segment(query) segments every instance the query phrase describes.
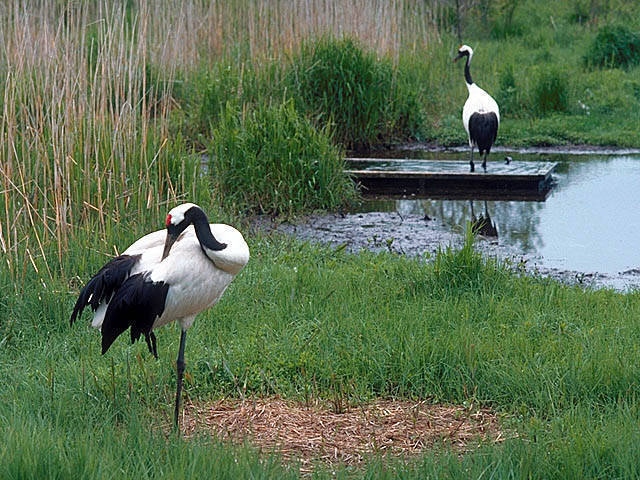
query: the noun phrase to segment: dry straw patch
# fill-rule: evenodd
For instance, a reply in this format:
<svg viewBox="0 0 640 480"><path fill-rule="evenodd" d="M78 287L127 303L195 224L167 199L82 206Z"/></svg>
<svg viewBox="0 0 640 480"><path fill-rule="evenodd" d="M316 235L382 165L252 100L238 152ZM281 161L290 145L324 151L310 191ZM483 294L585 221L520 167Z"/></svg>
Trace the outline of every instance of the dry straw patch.
<svg viewBox="0 0 640 480"><path fill-rule="evenodd" d="M319 404L308 406L276 398L246 400L223 400L211 403L185 405L183 424L184 433L188 436L205 432L219 439L239 443L248 441L264 452L277 452L287 459L299 459L304 469L317 462L357 465L373 455L413 456L437 444L449 446L462 454L483 442L500 442L503 438L496 415L487 409L434 405L424 402L380 400L353 408L344 413L335 413Z"/></svg>

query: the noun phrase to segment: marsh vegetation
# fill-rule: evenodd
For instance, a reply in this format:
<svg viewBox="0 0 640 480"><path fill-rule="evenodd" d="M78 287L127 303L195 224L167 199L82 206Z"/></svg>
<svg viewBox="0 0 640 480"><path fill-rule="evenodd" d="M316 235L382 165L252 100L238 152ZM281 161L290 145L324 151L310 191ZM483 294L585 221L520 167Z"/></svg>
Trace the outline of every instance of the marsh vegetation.
<svg viewBox="0 0 640 480"><path fill-rule="evenodd" d="M309 398L347 407L381 397L490 408L515 435L500 443L486 442L461 456L444 443L408 460L376 457L356 468L318 465L317 478L357 476L368 478L483 477L569 478L638 477L640 296L604 290L588 291L518 274L475 253L471 237L460 250L443 249L427 262L391 254L358 254L251 232L248 215L261 214L291 216L317 209L338 209L358 195L342 172L342 158L347 148L376 148L396 142L425 141L449 146L466 142L459 115L466 94L461 72L450 63L460 35L476 49L474 75L501 104L504 120L498 143L516 145L575 143L637 147L640 94L637 58L620 57L610 44L635 45L639 28L635 2L459 2L457 11L447 2L357 1L338 6L330 1L126 2L81 2L46 0L35 5L18 0L0 6L1 61L0 184L0 478L242 478L297 478L297 466L247 445L235 446L201 435L187 440L167 433L172 400L174 336L159 334L159 362L147 357L142 345L115 344L107 357L100 356L96 332L68 326L69 313L80 284L106 260L146 232L160 228L167 209L183 200L197 202L217 221L232 222L248 234L253 259L217 307L194 325L187 379L188 395L200 400L278 396L304 403Z"/></svg>

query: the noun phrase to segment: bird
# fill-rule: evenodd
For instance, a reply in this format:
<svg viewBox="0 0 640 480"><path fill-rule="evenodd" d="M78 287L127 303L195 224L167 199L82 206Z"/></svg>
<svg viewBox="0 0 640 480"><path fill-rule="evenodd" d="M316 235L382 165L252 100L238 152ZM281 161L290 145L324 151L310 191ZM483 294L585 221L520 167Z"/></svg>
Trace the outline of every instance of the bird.
<svg viewBox="0 0 640 480"><path fill-rule="evenodd" d="M473 82L470 72L470 65L473 54L473 49L465 44L459 47L457 56L454 58L454 62L466 56L464 72L466 85L468 89L468 97L464 105L462 115L463 123L468 136L471 150L470 165L470 171L474 172L473 152L474 146L478 148L479 154L483 156L482 168L486 173L486 159L496 138L500 120L499 108L497 102L485 91Z"/></svg>
<svg viewBox="0 0 640 480"><path fill-rule="evenodd" d="M86 284L80 292L70 317L71 326L80 317L85 307L91 307L93 314L92 326L100 329L102 340L102 355L106 353L118 336L130 328L131 344L144 336L149 352L157 359L157 344L154 330L175 320L182 327L176 366L176 393L173 426L178 427L179 410L185 366L184 355L187 332L198 314L217 303L233 279L248 263L250 256L249 248L241 233L233 227L225 224L211 224L202 208L192 203L184 203L170 210L166 218L165 229L149 233L133 243L120 255L107 262Z"/></svg>

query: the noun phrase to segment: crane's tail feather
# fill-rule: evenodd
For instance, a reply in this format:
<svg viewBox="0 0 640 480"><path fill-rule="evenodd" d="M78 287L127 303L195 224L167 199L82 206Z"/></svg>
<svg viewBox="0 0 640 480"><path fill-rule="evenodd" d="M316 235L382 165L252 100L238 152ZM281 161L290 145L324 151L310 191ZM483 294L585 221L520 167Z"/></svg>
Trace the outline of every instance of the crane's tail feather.
<svg viewBox="0 0 640 480"><path fill-rule="evenodd" d="M155 346L155 339L150 337L154 322L164 311L169 285L163 282L153 282L145 274L136 274L128 278L112 297L107 308L101 330L102 336L102 353L104 354L119 335L123 333L127 328L131 327L131 343L135 342L144 334L151 353L157 357L157 352Z"/></svg>
<svg viewBox="0 0 640 480"><path fill-rule="evenodd" d="M485 113L476 113L472 114L469 120L469 135L472 142L477 145L480 154L489 153L491 148L497 137L497 133L499 125L499 121L497 115L493 112L489 112Z"/></svg>

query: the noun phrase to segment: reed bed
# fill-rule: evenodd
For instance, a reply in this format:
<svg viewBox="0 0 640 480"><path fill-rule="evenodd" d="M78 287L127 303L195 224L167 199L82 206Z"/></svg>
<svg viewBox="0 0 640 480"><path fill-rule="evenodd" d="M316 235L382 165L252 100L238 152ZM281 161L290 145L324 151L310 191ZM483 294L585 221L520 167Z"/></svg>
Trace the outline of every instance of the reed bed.
<svg viewBox="0 0 640 480"><path fill-rule="evenodd" d="M187 68L202 61L211 61L229 53L247 52L250 58L271 58L294 51L303 40L330 34L339 37L351 37L371 46L381 55L397 56L402 51L408 49L414 50L440 40L438 24L442 22L446 9L446 1L423 2L416 0L358 0L354 1L306 0L293 2L285 0L258 0L219 2L204 2L182 1L177 8L175 3L164 0L154 4L154 29L160 27L160 39L170 31L171 40L167 41L161 56L171 63L177 62L181 66Z"/></svg>
<svg viewBox="0 0 640 480"><path fill-rule="evenodd" d="M2 229L0 243L10 270L19 277L17 269L28 260L36 272L47 277L53 275L47 256L55 244L59 261L63 258L76 227L96 221L96 236L105 236L109 222L125 215L134 204L136 213L162 203L169 194L168 178L159 157L163 155L167 139L162 137L163 111L156 118L149 115L150 86L145 83L147 52L144 32L137 22L129 22L124 4L107 8L107 2L100 4L94 9L83 3L69 3L66 9L58 9L55 2L44 2L39 8L33 9L17 2L10 5L3 16L2 35L5 48L4 61L0 68L4 75L0 155L0 180L2 184Z"/></svg>
<svg viewBox="0 0 640 480"><path fill-rule="evenodd" d="M179 137L169 135L169 115L178 106L172 97L178 79L202 65L210 65L224 58L274 58L287 54L305 38L328 33L364 39L381 54L397 54L403 48L438 40L437 29L433 27L438 3L362 0L355 2L305 1L159 2L60 2L48 0L35 4L18 0L4 4L0 17L0 36L3 48L0 70L3 78L0 159L0 247L12 278L21 279L33 271L47 279L59 273L70 243L89 228L93 237L106 239L97 249L113 252L108 240L113 234L110 224L129 218L160 218L165 205L182 197L198 195L193 184L198 161L184 161L189 155Z"/></svg>

